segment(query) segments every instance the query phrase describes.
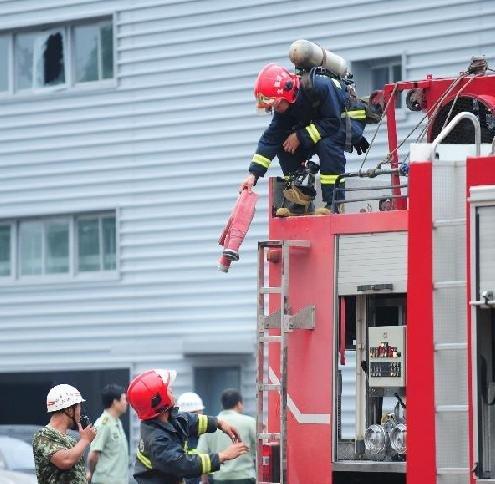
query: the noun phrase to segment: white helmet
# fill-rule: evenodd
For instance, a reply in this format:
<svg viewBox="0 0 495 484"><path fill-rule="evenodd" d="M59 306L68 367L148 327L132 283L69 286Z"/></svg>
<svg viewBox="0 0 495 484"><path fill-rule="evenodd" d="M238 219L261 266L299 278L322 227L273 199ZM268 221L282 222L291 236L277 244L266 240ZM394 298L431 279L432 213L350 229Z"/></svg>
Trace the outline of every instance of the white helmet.
<svg viewBox="0 0 495 484"><path fill-rule="evenodd" d="M198 394L191 392L187 392L182 394L181 394L177 401L177 405L179 408L179 412L193 412L200 411L204 409L204 405L202 400Z"/></svg>
<svg viewBox="0 0 495 484"><path fill-rule="evenodd" d="M81 396L80 392L74 387L70 385L66 384L61 384L51 388L47 396L47 412L49 413L71 407L71 406L85 401Z"/></svg>

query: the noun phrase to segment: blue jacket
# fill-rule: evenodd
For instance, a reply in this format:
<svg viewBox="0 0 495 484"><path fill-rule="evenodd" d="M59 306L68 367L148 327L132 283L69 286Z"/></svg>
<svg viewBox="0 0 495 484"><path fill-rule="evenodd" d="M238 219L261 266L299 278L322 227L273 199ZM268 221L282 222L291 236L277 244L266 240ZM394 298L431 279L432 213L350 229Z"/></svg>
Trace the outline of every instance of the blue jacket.
<svg viewBox="0 0 495 484"><path fill-rule="evenodd" d="M351 104L350 97L345 85L339 80L322 75L316 75L313 79L311 95L301 87L294 102L285 113L274 113L271 123L260 138L256 152L249 167L249 172L262 177L281 148L284 141L290 133L295 132L303 150L309 153L322 138L330 138L332 142L344 149L346 133L346 123L345 116L346 110L351 110L352 127L353 139L360 138L365 125L365 113L363 109L363 105L355 102ZM352 115L355 111L356 116Z"/></svg>
<svg viewBox="0 0 495 484"><path fill-rule="evenodd" d="M174 410L168 423L163 423L156 419L141 422L141 436L136 456L134 476L138 484L180 484L185 477L196 477L219 470L220 462L218 454L206 454L188 453L188 438L197 437L204 433L217 431L217 418L189 413L178 413Z"/></svg>

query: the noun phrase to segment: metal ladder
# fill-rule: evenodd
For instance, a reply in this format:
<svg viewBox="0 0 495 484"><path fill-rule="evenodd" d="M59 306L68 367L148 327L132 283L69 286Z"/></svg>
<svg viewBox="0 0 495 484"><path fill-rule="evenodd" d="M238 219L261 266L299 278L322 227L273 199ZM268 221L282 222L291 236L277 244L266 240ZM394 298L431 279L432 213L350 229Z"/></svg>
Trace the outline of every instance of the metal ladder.
<svg viewBox="0 0 495 484"><path fill-rule="evenodd" d="M433 281L434 329L435 351L434 359L435 371L435 404L437 484L457 484L470 482L468 439L469 426L468 385L468 377L466 365L468 351L467 330L467 314L463 308L467 305L466 274L465 264L466 258L466 246L459 242L465 238L466 229L465 208L464 203L443 203L455 189L460 194L465 194L465 167L463 163L457 165L453 162L437 160L435 155L438 145L462 119L468 119L474 124L476 153L480 155L481 134L478 119L471 113L462 112L456 115L434 140L430 157L432 161L432 208L433 230ZM449 258L442 257L448 250ZM447 321L449 332L444 330ZM456 261L461 261L456 268Z"/></svg>
<svg viewBox="0 0 495 484"><path fill-rule="evenodd" d="M290 248L309 249L310 241L292 240L285 241L264 241L258 243L258 285L257 326L257 433L256 456L256 482L260 484L287 484L287 392L288 370L288 333L294 329L313 329L315 324L315 311L314 306L308 306L304 308L295 315L290 315L289 298L289 266ZM271 483L263 482L259 474L262 461L262 448L265 441L279 441L280 457L280 483ZM276 433L265 432L264 425L265 396L268 391L275 391L279 393L280 403L280 432ZM265 286L265 250L278 249L282 252L280 262L281 267L280 286L272 287ZM280 377L278 380L273 374L270 383L269 366L269 344L280 344ZM265 294L280 294L280 310L269 315L265 313ZM269 332L273 329L278 329L281 334L272 336Z"/></svg>

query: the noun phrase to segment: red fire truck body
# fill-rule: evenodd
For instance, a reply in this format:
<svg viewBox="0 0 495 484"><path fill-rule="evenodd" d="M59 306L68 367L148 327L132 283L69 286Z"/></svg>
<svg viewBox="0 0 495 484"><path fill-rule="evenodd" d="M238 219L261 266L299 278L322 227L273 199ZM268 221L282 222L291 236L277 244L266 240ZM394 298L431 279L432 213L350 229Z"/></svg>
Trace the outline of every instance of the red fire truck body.
<svg viewBox="0 0 495 484"><path fill-rule="evenodd" d="M258 427L259 437L258 482L301 484L379 483L438 484L495 483L495 413L492 406L495 402L495 290L495 157L492 153L495 105L495 76L473 75L462 78L452 89L455 79L432 79L384 87L384 104L397 91L415 89L419 107L429 115L429 140L433 142L440 134L450 145L423 144L411 151L407 194L399 189L399 172L392 173L393 210L386 211L280 218L269 216L269 240L259 244L258 315ZM483 156L475 153L476 132L468 116L449 132L443 131L445 120L465 110L480 120ZM388 102L387 110L392 169L397 168L395 113ZM270 207L275 197L272 182Z"/></svg>

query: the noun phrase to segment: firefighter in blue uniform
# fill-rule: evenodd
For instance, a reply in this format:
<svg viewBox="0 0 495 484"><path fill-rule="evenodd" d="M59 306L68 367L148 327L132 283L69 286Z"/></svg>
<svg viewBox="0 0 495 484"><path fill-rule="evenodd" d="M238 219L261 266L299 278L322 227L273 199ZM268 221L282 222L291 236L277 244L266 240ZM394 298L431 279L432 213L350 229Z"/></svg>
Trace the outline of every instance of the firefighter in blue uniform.
<svg viewBox="0 0 495 484"><path fill-rule="evenodd" d="M237 431L226 422L213 417L190 413L178 413L174 407L175 401L171 388L176 376L175 371L163 370L149 370L139 375L130 383L127 393L128 400L141 421L141 434L136 456L134 477L139 484L181 484L184 478L197 477L218 470L223 462L234 459L248 451L248 447L240 441ZM218 428L230 436L234 443L224 451L217 454L197 454L188 453L188 439L209 432L215 432Z"/></svg>
<svg viewBox="0 0 495 484"><path fill-rule="evenodd" d="M249 168L249 175L240 186L251 189L260 177L264 176L274 157L278 157L284 175L288 176L300 169L302 163L316 153L320 160L320 180L325 206L315 212L322 215L330 214L335 185L339 175L344 173L346 161L344 151L352 152L353 147L358 154L368 151L369 145L363 135L366 122L365 104L355 98L342 80L326 75L315 69L301 77L276 64L268 64L260 72L256 81L254 91L259 109L274 110L272 121L261 137ZM342 194L337 194L336 199L343 198Z"/></svg>

